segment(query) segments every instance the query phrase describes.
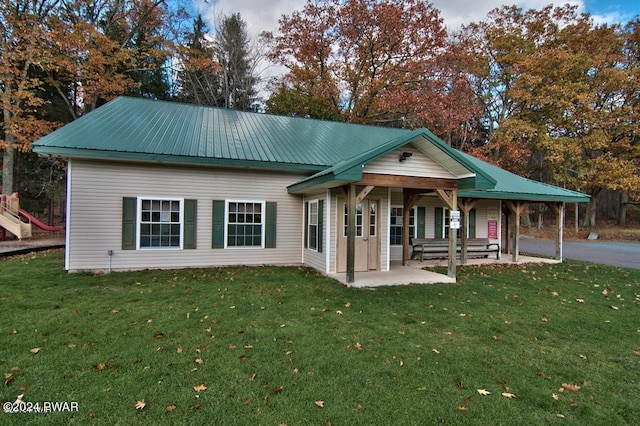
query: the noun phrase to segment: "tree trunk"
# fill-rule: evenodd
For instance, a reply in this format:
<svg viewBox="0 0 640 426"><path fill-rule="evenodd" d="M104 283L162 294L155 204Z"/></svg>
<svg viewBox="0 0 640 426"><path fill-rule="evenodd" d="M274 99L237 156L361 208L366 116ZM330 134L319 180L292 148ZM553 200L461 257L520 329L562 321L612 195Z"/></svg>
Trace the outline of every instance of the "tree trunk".
<svg viewBox="0 0 640 426"><path fill-rule="evenodd" d="M626 226L627 224L627 204L629 200L629 196L628 192L625 191L621 193L620 202L619 214L618 221L618 225L622 226Z"/></svg>
<svg viewBox="0 0 640 426"><path fill-rule="evenodd" d="M589 202L587 206L584 222L584 227L596 227L597 198L600 192L599 189L592 194Z"/></svg>
<svg viewBox="0 0 640 426"><path fill-rule="evenodd" d="M6 124L11 122L11 112L5 108L3 113L4 117L5 139L6 146L4 147L2 174L2 194L6 194L8 195L14 192L15 149L15 138L11 133L6 130L10 127Z"/></svg>

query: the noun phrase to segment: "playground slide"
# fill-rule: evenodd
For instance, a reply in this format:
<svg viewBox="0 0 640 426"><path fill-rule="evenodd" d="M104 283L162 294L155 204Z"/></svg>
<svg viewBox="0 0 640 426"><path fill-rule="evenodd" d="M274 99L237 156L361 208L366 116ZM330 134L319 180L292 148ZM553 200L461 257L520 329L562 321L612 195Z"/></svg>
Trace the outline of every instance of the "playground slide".
<svg viewBox="0 0 640 426"><path fill-rule="evenodd" d="M45 231L54 232L60 231L60 227L51 226L47 225L40 221L29 213L22 209L17 210L21 216L29 221L34 225L39 228L45 230Z"/></svg>

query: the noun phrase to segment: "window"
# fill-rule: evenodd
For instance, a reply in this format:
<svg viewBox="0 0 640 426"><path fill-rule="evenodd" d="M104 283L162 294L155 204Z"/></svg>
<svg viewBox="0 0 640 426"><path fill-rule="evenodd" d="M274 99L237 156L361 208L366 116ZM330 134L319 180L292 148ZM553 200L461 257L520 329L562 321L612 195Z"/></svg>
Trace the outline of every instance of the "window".
<svg viewBox="0 0 640 426"><path fill-rule="evenodd" d="M371 237L375 237L376 235L377 221L377 203L374 201L370 201L369 206L369 236Z"/></svg>
<svg viewBox="0 0 640 426"><path fill-rule="evenodd" d="M226 239L227 247L263 247L264 216L264 202L227 201L227 216Z"/></svg>
<svg viewBox="0 0 640 426"><path fill-rule="evenodd" d="M318 251L318 201L313 201L308 203L308 228L307 233L308 239L307 243L309 249Z"/></svg>
<svg viewBox="0 0 640 426"><path fill-rule="evenodd" d="M181 248L182 223L182 202L178 199L156 199L138 198L139 210L139 248Z"/></svg>
<svg viewBox="0 0 640 426"><path fill-rule="evenodd" d="M403 207L391 207L390 224L390 245L403 245ZM415 208L410 210L409 215L409 236L415 237L416 228L415 227Z"/></svg>
<svg viewBox="0 0 640 426"><path fill-rule="evenodd" d="M449 238L450 220L450 209L439 207L435 209L435 225L434 229L436 238ZM475 238L476 234L476 208L470 210L468 220L466 221L467 227L467 238ZM456 229L456 238L460 238L460 230Z"/></svg>

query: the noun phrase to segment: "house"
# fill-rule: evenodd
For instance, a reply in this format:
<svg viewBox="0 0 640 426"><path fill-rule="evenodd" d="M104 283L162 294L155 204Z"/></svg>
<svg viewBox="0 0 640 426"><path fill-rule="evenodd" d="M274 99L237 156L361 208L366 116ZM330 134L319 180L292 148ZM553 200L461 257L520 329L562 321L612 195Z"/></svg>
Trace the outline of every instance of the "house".
<svg viewBox="0 0 640 426"><path fill-rule="evenodd" d="M35 153L68 158L66 248L65 268L69 271L199 267L234 265L306 265L325 273L345 272L348 282L353 282L356 271L389 271L392 261L409 262L411 238L448 238L449 275L455 277L455 233L450 233L462 211L462 237L484 237L499 245L509 213L513 255L517 258L518 218L530 201L547 202L561 218L564 202L587 202L586 195L522 178L449 147L425 128L412 131L271 115L134 98L120 97L33 143ZM559 226L559 244L561 257L561 226Z"/></svg>

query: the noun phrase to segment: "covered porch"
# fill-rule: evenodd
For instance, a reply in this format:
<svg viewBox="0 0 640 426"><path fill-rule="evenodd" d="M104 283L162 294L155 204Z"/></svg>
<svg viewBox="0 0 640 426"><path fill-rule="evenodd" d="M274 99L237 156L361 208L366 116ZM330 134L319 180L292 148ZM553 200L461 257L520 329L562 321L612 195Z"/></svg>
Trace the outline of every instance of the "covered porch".
<svg viewBox="0 0 640 426"><path fill-rule="evenodd" d="M356 272L353 281L349 282L344 273L332 273L327 275L346 286L360 288L368 288L382 286L450 283L456 284L456 279L427 269L437 267L447 268L449 263L448 259L434 259L421 262L417 260L410 261L408 265L403 265L401 261L391 262L389 271ZM510 256L503 256L499 259L491 258L468 259L465 266L492 265L503 265L545 263L552 264L561 262L560 260L520 255L516 261Z"/></svg>

